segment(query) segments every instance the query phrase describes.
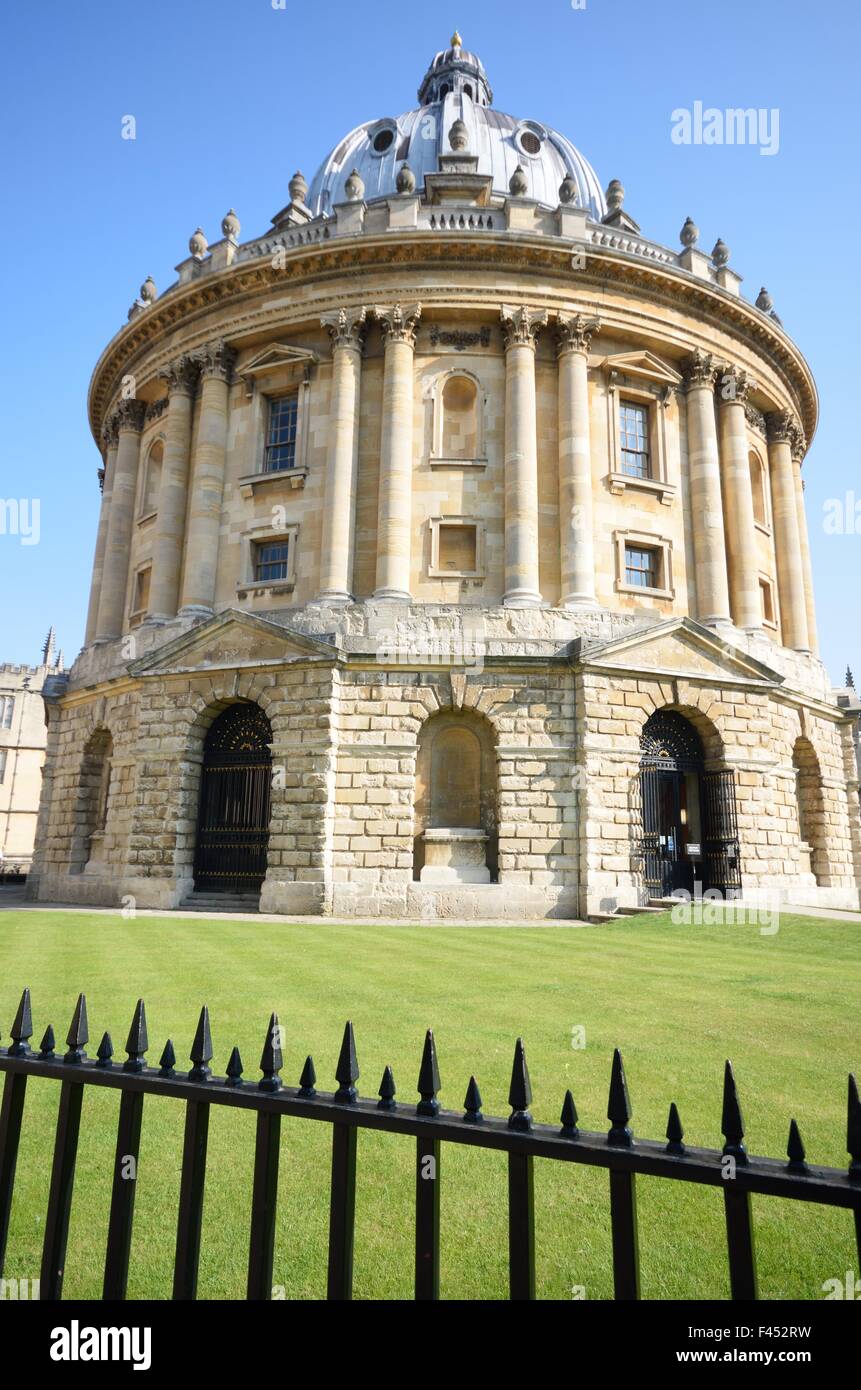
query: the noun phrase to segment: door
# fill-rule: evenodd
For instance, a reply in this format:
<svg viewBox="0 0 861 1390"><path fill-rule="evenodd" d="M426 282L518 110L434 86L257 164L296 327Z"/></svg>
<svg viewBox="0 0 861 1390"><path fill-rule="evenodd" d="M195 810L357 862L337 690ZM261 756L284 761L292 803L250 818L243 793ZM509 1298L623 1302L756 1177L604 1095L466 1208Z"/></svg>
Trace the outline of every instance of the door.
<svg viewBox="0 0 861 1390"><path fill-rule="evenodd" d="M271 727L263 711L254 704L235 704L219 715L209 730L204 747L194 872L196 890L235 892L259 892L266 871L269 830L271 779Z"/></svg>
<svg viewBox="0 0 861 1390"><path fill-rule="evenodd" d="M687 778L682 771L648 768L641 772L643 803L645 877L647 886L658 896L669 896L679 888L693 892L694 878L693 864L687 853L690 822L688 811L688 793Z"/></svg>

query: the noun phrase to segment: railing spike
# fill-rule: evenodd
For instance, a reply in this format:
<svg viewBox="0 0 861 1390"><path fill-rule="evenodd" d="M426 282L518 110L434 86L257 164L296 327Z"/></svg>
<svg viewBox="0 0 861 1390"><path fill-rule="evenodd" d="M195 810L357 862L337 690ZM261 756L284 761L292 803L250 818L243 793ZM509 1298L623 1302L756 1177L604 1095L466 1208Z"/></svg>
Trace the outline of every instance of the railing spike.
<svg viewBox="0 0 861 1390"><path fill-rule="evenodd" d="M848 1079L847 1138L847 1150L850 1155L849 1176L851 1180L861 1182L861 1100L855 1075L850 1073Z"/></svg>
<svg viewBox="0 0 861 1390"><path fill-rule="evenodd" d="M743 1142L744 1134L743 1120L731 1060L725 1062L721 1131L726 1141L722 1151L724 1155L732 1156L739 1162L744 1164L748 1162L746 1148Z"/></svg>
<svg viewBox="0 0 861 1390"><path fill-rule="evenodd" d="M123 1070L127 1072L139 1072L145 1069L145 1054L149 1046L144 1002L141 997L137 1002L126 1045L127 1059L123 1066Z"/></svg>
<svg viewBox="0 0 861 1390"><path fill-rule="evenodd" d="M791 1118L787 1146L787 1153L789 1160L786 1168L790 1171L801 1173L806 1173L810 1171L805 1160L806 1152L796 1120Z"/></svg>
<svg viewBox="0 0 861 1390"><path fill-rule="evenodd" d="M476 1078L473 1074L469 1081L464 1101L464 1122L473 1124L483 1122L482 1107L482 1099Z"/></svg>
<svg viewBox="0 0 861 1390"><path fill-rule="evenodd" d="M175 1076L175 1069L176 1059L175 1050L171 1039L168 1039L163 1050L159 1063L159 1075L163 1077L171 1078Z"/></svg>
<svg viewBox="0 0 861 1390"><path fill-rule="evenodd" d="M190 1054L193 1065L188 1074L189 1080L205 1081L211 1076L211 1070L208 1064L212 1058L213 1054L208 1008L204 1005L201 1011Z"/></svg>
<svg viewBox="0 0 861 1390"><path fill-rule="evenodd" d="M340 1086L333 1097L335 1101L341 1103L354 1103L357 1098L357 1091L354 1082L358 1079L359 1075L354 1033L352 1022L348 1020L346 1024L335 1074Z"/></svg>
<svg viewBox="0 0 861 1390"><path fill-rule="evenodd" d="M28 1042L33 1033L30 990L26 987L23 991L16 1015L10 1031L13 1042L8 1049L8 1056L26 1056L29 1052Z"/></svg>
<svg viewBox="0 0 861 1390"><path fill-rule="evenodd" d="M579 1137L578 1114L572 1093L570 1089L566 1090L560 1117L562 1135L569 1138L575 1138Z"/></svg>
<svg viewBox="0 0 861 1390"><path fill-rule="evenodd" d="M383 1110L393 1110L396 1106L395 1100L396 1090L392 1067L387 1065L384 1070L378 1092L379 1098L377 1108Z"/></svg>
<svg viewBox="0 0 861 1390"><path fill-rule="evenodd" d="M439 1111L439 1102L435 1098L441 1087L433 1030L428 1029L426 1033L417 1087L421 1098L416 1108L416 1114L435 1117Z"/></svg>
<svg viewBox="0 0 861 1390"><path fill-rule="evenodd" d="M629 1147L633 1144L633 1135L629 1123L633 1114L621 1052L616 1047L613 1057L608 1103L607 1117L611 1122L607 1143Z"/></svg>
<svg viewBox="0 0 861 1390"><path fill-rule="evenodd" d="M39 1060L49 1060L54 1059L55 1053L56 1041L54 1031L51 1025L48 1025L46 1029L40 1044Z"/></svg>
<svg viewBox="0 0 861 1390"><path fill-rule="evenodd" d="M683 1142L684 1131L682 1127L678 1110L674 1101L670 1105L666 1133L667 1143L665 1151L672 1154L681 1155L685 1153L685 1146Z"/></svg>
<svg viewBox="0 0 861 1390"><path fill-rule="evenodd" d="M237 1087L242 1085L242 1074L244 1070L240 1053L238 1047L234 1046L231 1052L226 1069L227 1085Z"/></svg>
<svg viewBox="0 0 861 1390"><path fill-rule="evenodd" d="M272 1012L269 1023L260 1062L260 1069L263 1075L258 1088L265 1091L276 1091L280 1089L282 1084L278 1073L283 1065L283 1058L281 1046L281 1028L277 1014Z"/></svg>
<svg viewBox="0 0 861 1390"><path fill-rule="evenodd" d="M112 1040L107 1030L103 1035L97 1050L97 1065L102 1068L108 1069L112 1066L112 1059L114 1051Z"/></svg>
<svg viewBox="0 0 861 1390"><path fill-rule="evenodd" d="M528 1108L532 1100L532 1089L526 1059L525 1050L522 1038L518 1038L516 1042L510 1084L508 1102L513 1109L508 1121L509 1128L520 1130L529 1130L532 1126L532 1117Z"/></svg>
<svg viewBox="0 0 861 1390"><path fill-rule="evenodd" d="M315 1084L316 1082L316 1073L312 1057L309 1053L307 1057L300 1077L298 1095L302 1098L313 1098L316 1094Z"/></svg>
<svg viewBox="0 0 861 1390"><path fill-rule="evenodd" d="M77 1063L85 1060L84 1048L89 1038L87 1013L85 996L82 992L78 997L66 1041L69 1049L63 1058L66 1063Z"/></svg>

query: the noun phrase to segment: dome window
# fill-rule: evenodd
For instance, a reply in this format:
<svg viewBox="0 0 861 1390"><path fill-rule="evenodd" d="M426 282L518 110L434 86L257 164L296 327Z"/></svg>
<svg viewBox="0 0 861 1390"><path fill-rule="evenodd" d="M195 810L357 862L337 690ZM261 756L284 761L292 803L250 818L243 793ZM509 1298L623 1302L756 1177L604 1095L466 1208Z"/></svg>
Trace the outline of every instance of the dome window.
<svg viewBox="0 0 861 1390"><path fill-rule="evenodd" d="M526 122L519 127L515 134L515 142L519 150L528 156L533 158L540 155L546 135L545 129L536 123Z"/></svg>
<svg viewBox="0 0 861 1390"><path fill-rule="evenodd" d="M386 122L375 129L369 134L372 152L378 156L384 156L394 144L397 131L394 123Z"/></svg>

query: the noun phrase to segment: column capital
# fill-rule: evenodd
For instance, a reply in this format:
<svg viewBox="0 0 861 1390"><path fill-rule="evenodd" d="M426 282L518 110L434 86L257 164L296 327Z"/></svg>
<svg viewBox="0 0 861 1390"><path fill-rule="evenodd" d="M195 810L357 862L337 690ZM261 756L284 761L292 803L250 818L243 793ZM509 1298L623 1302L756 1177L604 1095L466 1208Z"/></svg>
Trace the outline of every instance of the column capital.
<svg viewBox="0 0 861 1390"><path fill-rule="evenodd" d="M422 307L419 302L404 304L398 302L391 306L374 306L374 314L379 323L385 340L390 341L405 342L411 347L415 347L417 330L421 315Z"/></svg>
<svg viewBox="0 0 861 1390"><path fill-rule="evenodd" d="M718 369L718 397L720 405L731 405L735 404L744 406L751 391L756 389L757 382L744 370L733 364L726 364Z"/></svg>
<svg viewBox="0 0 861 1390"><path fill-rule="evenodd" d="M118 443L119 423L119 417L118 412L114 412L104 422L102 433L102 441L104 449L106 453L111 449L116 447Z"/></svg>
<svg viewBox="0 0 861 1390"><path fill-rule="evenodd" d="M321 316L320 324L328 330L332 343L333 351L338 348L349 348L362 351L367 325L368 310L365 305L349 308L341 307Z"/></svg>
<svg viewBox="0 0 861 1390"><path fill-rule="evenodd" d="M194 359L198 366L201 377L219 379L229 383L232 379L233 369L237 356L237 351L223 340L219 339L206 344L194 355Z"/></svg>
<svg viewBox="0 0 861 1390"><path fill-rule="evenodd" d="M793 462L800 466L806 454L808 446L806 435L799 421L795 420L791 429L790 436L791 449Z"/></svg>
<svg viewBox="0 0 861 1390"><path fill-rule="evenodd" d="M537 336L548 321L547 311L530 309L526 306L515 306L504 304L500 308L500 317L506 351L513 346L526 346L534 348Z"/></svg>
<svg viewBox="0 0 861 1390"><path fill-rule="evenodd" d="M158 375L167 383L169 395L182 394L190 396L194 394L200 369L198 361L191 355L184 354L167 365Z"/></svg>
<svg viewBox="0 0 861 1390"><path fill-rule="evenodd" d="M791 411L785 410L769 412L766 416L767 439L769 443L791 443L795 430L799 427Z"/></svg>
<svg viewBox="0 0 861 1390"><path fill-rule="evenodd" d="M117 430L140 432L143 427L146 409L146 402L133 397L119 402L116 413Z"/></svg>
<svg viewBox="0 0 861 1390"><path fill-rule="evenodd" d="M589 352L593 334L599 331L601 326L600 321L597 317L588 318L578 313L572 316L559 315L554 326L557 348L557 357L569 352L577 352L585 355Z"/></svg>
<svg viewBox="0 0 861 1390"><path fill-rule="evenodd" d="M701 387L713 388L719 369L719 365L711 354L704 353L697 348L685 362L682 369L686 390Z"/></svg>

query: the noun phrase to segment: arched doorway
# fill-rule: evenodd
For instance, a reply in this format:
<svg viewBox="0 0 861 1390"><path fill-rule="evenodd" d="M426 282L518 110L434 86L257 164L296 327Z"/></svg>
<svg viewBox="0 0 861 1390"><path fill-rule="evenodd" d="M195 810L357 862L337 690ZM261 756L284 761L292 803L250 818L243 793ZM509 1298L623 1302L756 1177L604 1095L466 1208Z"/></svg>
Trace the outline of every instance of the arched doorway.
<svg viewBox="0 0 861 1390"><path fill-rule="evenodd" d="M827 864L825 816L819 763L813 746L807 738L801 737L796 740L793 750L792 761L796 776L796 800L799 846L799 864L801 872L812 874L818 886L827 880Z"/></svg>
<svg viewBox="0 0 861 1390"><path fill-rule="evenodd" d="M236 892L258 892L266 872L270 812L272 731L268 719L261 708L252 702L229 705L213 722L205 740L201 776L197 836L193 879L197 890Z"/></svg>
<svg viewBox="0 0 861 1390"><path fill-rule="evenodd" d="M667 896L679 890L693 892L696 884L723 892L741 887L734 774L732 770L706 771L703 743L693 723L675 710L656 710L645 723L640 740L640 779L643 831L642 848L646 889L657 896Z"/></svg>

